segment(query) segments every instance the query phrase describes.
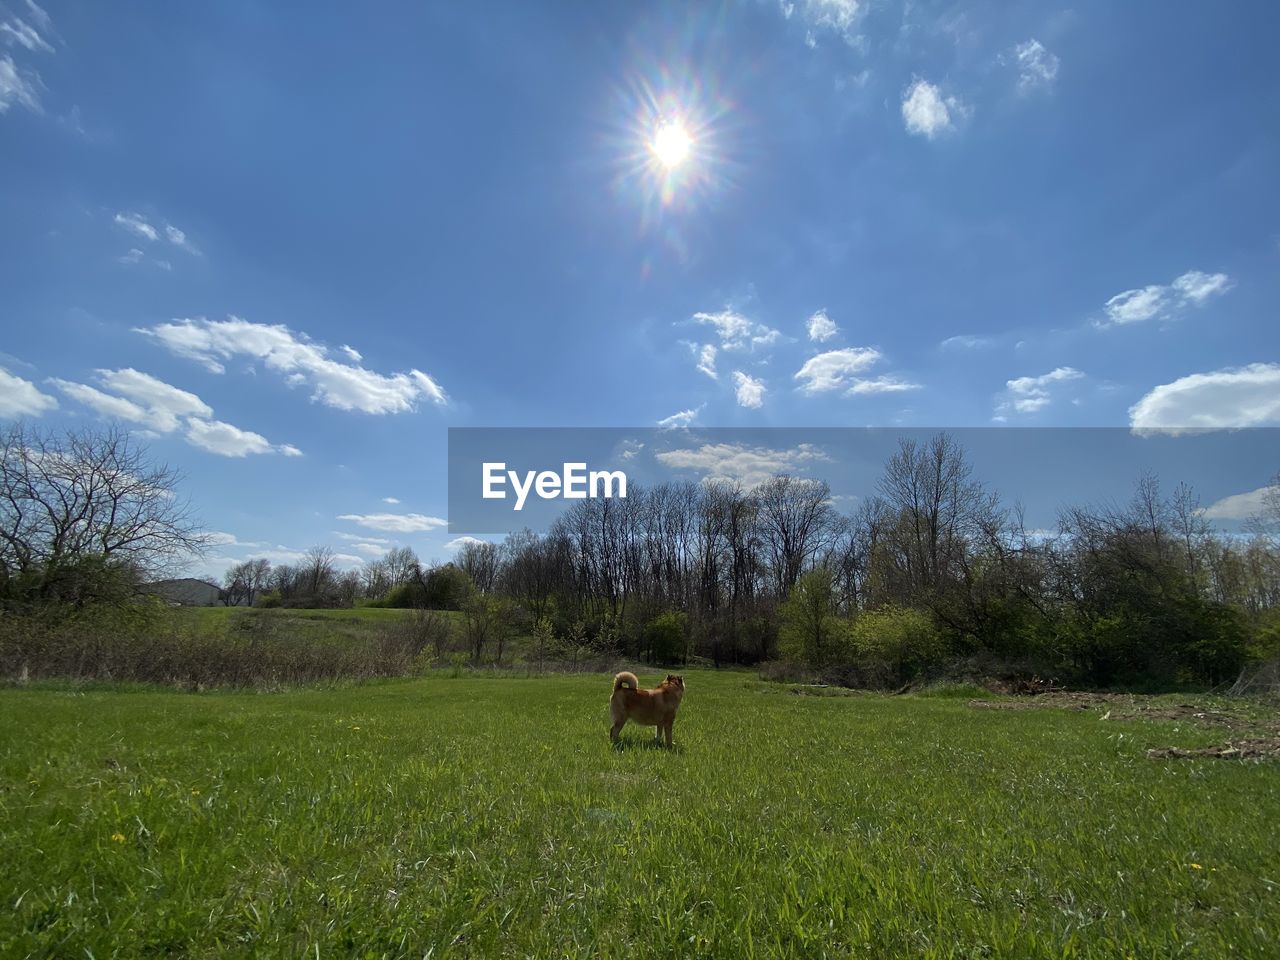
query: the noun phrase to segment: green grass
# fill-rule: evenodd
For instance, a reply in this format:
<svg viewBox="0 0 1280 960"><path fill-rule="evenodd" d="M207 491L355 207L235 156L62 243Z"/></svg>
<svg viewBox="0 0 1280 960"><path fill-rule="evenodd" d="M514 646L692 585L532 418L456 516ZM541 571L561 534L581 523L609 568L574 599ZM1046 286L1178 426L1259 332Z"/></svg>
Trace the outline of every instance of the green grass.
<svg viewBox="0 0 1280 960"><path fill-rule="evenodd" d="M412 680L274 694L77 690L54 687L0 690L0 956L617 957L1196 957L1280 955L1280 765L1145 759L1147 746L1218 743L1222 732L1164 722L1100 721L1097 712L977 710L958 698L794 695L738 675L691 671L673 753L651 747L646 729L628 727L620 751L607 742L607 677Z"/></svg>
<svg viewBox="0 0 1280 960"><path fill-rule="evenodd" d="M245 617L273 616L295 621L345 621L355 623L380 623L391 622L409 615L412 611L404 609L364 607L329 609L292 609L288 608L266 609L239 607L174 607L173 614L177 619L206 627L222 626L233 620ZM451 612L450 616L458 616Z"/></svg>

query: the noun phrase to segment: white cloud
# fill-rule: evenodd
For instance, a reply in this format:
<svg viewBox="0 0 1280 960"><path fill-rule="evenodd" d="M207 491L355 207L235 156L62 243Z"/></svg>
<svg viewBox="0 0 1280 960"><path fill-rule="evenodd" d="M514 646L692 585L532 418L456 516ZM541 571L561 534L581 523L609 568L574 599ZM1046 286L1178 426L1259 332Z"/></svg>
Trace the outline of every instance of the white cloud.
<svg viewBox="0 0 1280 960"><path fill-rule="evenodd" d="M616 455L620 460L627 461L634 459L646 445L642 442L631 439L622 439L616 449Z"/></svg>
<svg viewBox="0 0 1280 960"><path fill-rule="evenodd" d="M940 349L963 349L967 350L984 348L994 345L995 339L972 335L957 335L945 339L939 343Z"/></svg>
<svg viewBox="0 0 1280 960"><path fill-rule="evenodd" d="M351 548L361 553L373 556L380 556L387 552L387 548L379 543L364 541L357 541L352 543Z"/></svg>
<svg viewBox="0 0 1280 960"><path fill-rule="evenodd" d="M1251 491L1222 498L1203 510L1202 514L1206 519L1225 520L1248 520L1254 517L1261 516L1275 504L1280 503L1280 486L1268 485Z"/></svg>
<svg viewBox="0 0 1280 960"><path fill-rule="evenodd" d="M135 213L117 212L113 218L115 223L130 232L149 241L153 242L157 240L159 235L157 229L142 216Z"/></svg>
<svg viewBox="0 0 1280 960"><path fill-rule="evenodd" d="M50 377L48 382L72 399L93 409L104 416L149 426L153 426L153 419L145 408L128 399L107 394L96 388L88 385Z"/></svg>
<svg viewBox="0 0 1280 960"><path fill-rule="evenodd" d="M330 358L328 348L290 330L287 326L252 323L233 316L226 320L186 319L135 330L159 341L171 352L200 362L213 373L226 372L222 361L239 356L261 359L268 368L283 374L290 385L309 384L313 390L313 399L336 409L382 414L412 411L421 398L442 405L448 402L445 393L430 376L416 369L390 375L381 375L362 366L342 363Z"/></svg>
<svg viewBox="0 0 1280 960"><path fill-rule="evenodd" d="M969 108L954 96L943 97L938 86L918 78L904 91L901 107L902 115L907 132L933 139L954 129L954 117L966 117L970 112Z"/></svg>
<svg viewBox="0 0 1280 960"><path fill-rule="evenodd" d="M264 545L258 542L248 542L240 541L236 535L231 533L214 531L205 535L212 545L219 546L236 546L246 548L254 548Z"/></svg>
<svg viewBox="0 0 1280 960"><path fill-rule="evenodd" d="M1112 324L1125 324L1146 321L1162 313L1165 307L1166 293L1167 288L1159 285L1150 285L1144 288L1128 290L1114 296L1107 301L1105 309Z"/></svg>
<svg viewBox="0 0 1280 960"><path fill-rule="evenodd" d="M1129 409L1131 428L1138 433L1167 433L1175 435L1197 429L1222 429L1280 425L1280 363L1254 363L1244 367L1193 374L1155 387Z"/></svg>
<svg viewBox="0 0 1280 960"><path fill-rule="evenodd" d="M259 434L241 429L221 421L190 418L187 422L186 439L191 445L214 454L236 458L260 454L281 453L287 456L298 456L302 452L289 445L275 446Z"/></svg>
<svg viewBox="0 0 1280 960"><path fill-rule="evenodd" d="M921 389L920 384L902 380L891 376L880 376L873 379L865 379L855 380L852 386L846 391L846 395L866 395L909 391Z"/></svg>
<svg viewBox="0 0 1280 960"><path fill-rule="evenodd" d="M1096 324L1101 327L1124 325L1147 321L1157 317L1167 318L1183 307L1204 305L1209 299L1230 290L1232 280L1224 273L1210 274L1193 270L1180 275L1167 285L1150 285L1125 291L1110 298L1104 306L1107 319Z"/></svg>
<svg viewBox="0 0 1280 960"><path fill-rule="evenodd" d="M196 256L200 256L200 251L191 242L184 231L170 224L166 224L164 230L166 238L172 245L177 246Z"/></svg>
<svg viewBox="0 0 1280 960"><path fill-rule="evenodd" d="M26 0L26 4L28 9L29 14L46 33L53 33L52 21L50 15L41 7L32 0Z"/></svg>
<svg viewBox="0 0 1280 960"><path fill-rule="evenodd" d="M357 363L362 362L363 358L361 353L349 345L343 344L340 349L347 355L349 359Z"/></svg>
<svg viewBox="0 0 1280 960"><path fill-rule="evenodd" d="M1182 297L1185 301L1200 305L1212 296L1225 292L1231 287L1231 281L1227 275L1220 273L1210 274L1193 270L1185 273L1174 280L1172 286Z"/></svg>
<svg viewBox="0 0 1280 960"><path fill-rule="evenodd" d="M716 331L720 339L720 348L729 351L753 349L758 346L768 346L778 341L781 336L780 331L754 321L731 309L727 308L719 313L696 312L692 318L693 322L712 326Z"/></svg>
<svg viewBox="0 0 1280 960"><path fill-rule="evenodd" d="M784 15L788 19L798 11L802 20L809 27L805 41L810 48L817 46L816 31L830 31L840 36L847 43L857 43L857 27L862 18L865 8L865 0L779 0L779 5Z"/></svg>
<svg viewBox="0 0 1280 960"><path fill-rule="evenodd" d="M106 389L133 401L147 410L155 422L154 427L163 432L170 432L178 427L178 417L210 418L213 413L212 409L196 395L166 383L154 377L131 368L114 370L101 369L97 371L99 381Z"/></svg>
<svg viewBox="0 0 1280 960"><path fill-rule="evenodd" d="M273 445L259 434L213 419L213 409L196 395L132 368L114 370L102 369L96 370L96 380L104 389L85 384L52 378L48 381L69 397L105 416L139 424L160 434L172 433L185 424L184 436L188 443L206 451L226 456L241 457L251 454L276 453L289 457L302 456L302 451L290 444Z"/></svg>
<svg viewBox="0 0 1280 960"><path fill-rule="evenodd" d="M816 311L807 321L807 331L810 340L820 342L830 339L838 334L839 328L828 316L825 309Z"/></svg>
<svg viewBox="0 0 1280 960"><path fill-rule="evenodd" d="M43 393L31 382L11 374L4 368L0 366L0 417L38 416L59 406L56 398Z"/></svg>
<svg viewBox="0 0 1280 960"><path fill-rule="evenodd" d="M445 549L451 551L455 551L469 544L483 545L489 542L475 537L465 535L452 539L444 544Z"/></svg>
<svg viewBox="0 0 1280 960"><path fill-rule="evenodd" d="M1018 88L1020 92L1029 93L1037 89L1051 86L1056 78L1060 62L1058 57L1048 50L1037 40L1033 38L1014 47L1013 54L1019 70Z"/></svg>
<svg viewBox="0 0 1280 960"><path fill-rule="evenodd" d="M400 500L394 497L384 497L381 502L391 505L396 505L400 504Z"/></svg>
<svg viewBox="0 0 1280 960"><path fill-rule="evenodd" d="M821 353L810 358L793 377L802 382L801 390L809 395L843 388L848 389L856 386L858 379L855 375L867 369L882 359L881 353L876 349L867 347L853 347Z"/></svg>
<svg viewBox="0 0 1280 960"><path fill-rule="evenodd" d="M716 345L710 344L706 344L701 346L699 351L697 369L707 375L714 380L718 380L718 375L715 366L717 351Z"/></svg>
<svg viewBox="0 0 1280 960"><path fill-rule="evenodd" d="M343 540L359 543L379 545L384 552L392 546L395 541L389 539L376 537L366 534L354 534L342 532L335 532L334 535Z"/></svg>
<svg viewBox="0 0 1280 960"><path fill-rule="evenodd" d="M163 229L163 236L170 244L185 250L193 255L200 256L200 251L189 239L184 231L169 223L164 224L162 230L152 223L140 213L122 211L115 214L113 218L115 223L131 233L150 242L159 241ZM140 262L145 255L141 250L131 249L128 254L120 258L121 262L132 263ZM167 261L153 261L167 269L171 268Z"/></svg>
<svg viewBox="0 0 1280 960"><path fill-rule="evenodd" d="M702 406L681 411L657 421L657 426L664 429L686 428L692 424L701 411Z"/></svg>
<svg viewBox="0 0 1280 960"><path fill-rule="evenodd" d="M42 112L38 91L40 82L38 74L19 70L10 56L6 55L0 58L0 114L6 113L12 104L16 103L35 113Z"/></svg>
<svg viewBox="0 0 1280 960"><path fill-rule="evenodd" d="M750 487L781 473L796 473L812 463L829 461L828 457L818 448L810 444L801 444L794 448L785 450L750 446L738 443L705 444L695 449L683 449L659 452L654 456L659 462L672 469L685 469L698 472L705 481L723 480L738 481Z"/></svg>
<svg viewBox="0 0 1280 960"><path fill-rule="evenodd" d="M131 368L116 370L97 370L97 381L111 394L89 385L54 378L49 381L68 396L92 408L102 415L140 424L161 433L168 433L178 429L182 417L208 418L212 416L213 410L197 396Z"/></svg>
<svg viewBox="0 0 1280 960"><path fill-rule="evenodd" d="M734 370L733 375L736 391L736 398L739 405L749 409L758 409L763 405L766 389L764 382L742 371Z"/></svg>
<svg viewBox="0 0 1280 960"><path fill-rule="evenodd" d="M0 35L11 45L16 43L33 52L41 52L54 53L54 48L42 38L37 30L19 18L15 17L0 24Z"/></svg>
<svg viewBox="0 0 1280 960"><path fill-rule="evenodd" d="M349 521L370 529L387 532L406 533L427 531L447 526L448 520L414 513L407 514L375 513L373 514L355 514L339 515L337 519Z"/></svg>
<svg viewBox="0 0 1280 960"><path fill-rule="evenodd" d="M1085 374L1071 367L1063 366L1039 376L1025 376L1007 381L1007 394L997 408L997 419L1005 419L1004 415L1011 411L1024 414L1037 412L1051 404L1053 397L1053 390L1056 385L1084 378Z"/></svg>

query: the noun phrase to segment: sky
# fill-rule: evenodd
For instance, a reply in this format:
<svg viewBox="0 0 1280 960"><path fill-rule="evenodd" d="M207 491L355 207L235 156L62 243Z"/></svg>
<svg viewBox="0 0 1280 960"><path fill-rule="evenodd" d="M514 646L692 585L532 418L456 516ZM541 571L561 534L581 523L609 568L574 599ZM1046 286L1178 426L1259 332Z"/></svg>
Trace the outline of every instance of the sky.
<svg viewBox="0 0 1280 960"><path fill-rule="evenodd" d="M315 543L331 543L346 566L403 543L425 558L448 558L446 435L450 427L1118 427L1147 433L1280 425L1280 190L1280 87L1272 53L1280 9L1268 2L935 3L881 0L747 0L737 3L445 4L103 4L94 0L0 1L0 416L58 429L121 421L185 476L182 488L219 542L197 569L212 574L249 555L287 562ZM1206 498L1248 504L1280 466Z"/></svg>

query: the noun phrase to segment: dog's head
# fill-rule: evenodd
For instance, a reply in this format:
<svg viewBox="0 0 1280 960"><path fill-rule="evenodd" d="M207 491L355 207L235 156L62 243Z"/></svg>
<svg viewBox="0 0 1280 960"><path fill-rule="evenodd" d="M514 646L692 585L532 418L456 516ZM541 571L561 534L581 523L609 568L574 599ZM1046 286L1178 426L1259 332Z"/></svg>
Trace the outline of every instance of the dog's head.
<svg viewBox="0 0 1280 960"><path fill-rule="evenodd" d="M684 688L684 681L682 675L668 674L663 684L674 687L683 692Z"/></svg>

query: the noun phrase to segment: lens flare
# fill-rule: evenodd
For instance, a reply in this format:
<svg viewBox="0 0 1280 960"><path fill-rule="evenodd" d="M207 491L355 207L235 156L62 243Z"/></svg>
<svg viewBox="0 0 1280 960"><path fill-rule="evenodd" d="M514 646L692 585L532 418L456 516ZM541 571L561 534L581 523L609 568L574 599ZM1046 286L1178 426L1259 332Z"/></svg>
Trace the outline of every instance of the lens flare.
<svg viewBox="0 0 1280 960"><path fill-rule="evenodd" d="M668 170L674 170L690 158L694 141L679 119L670 119L661 123L657 129L650 145L650 149L661 165Z"/></svg>
<svg viewBox="0 0 1280 960"><path fill-rule="evenodd" d="M743 113L719 86L720 65L701 56L695 68L690 57L680 56L658 59L639 55L619 78L606 105L611 113L603 125L602 153L613 168L612 186L615 196L639 215L635 222L640 234L656 237L681 261L688 257L696 215L721 202L737 183L741 172L743 148Z"/></svg>

